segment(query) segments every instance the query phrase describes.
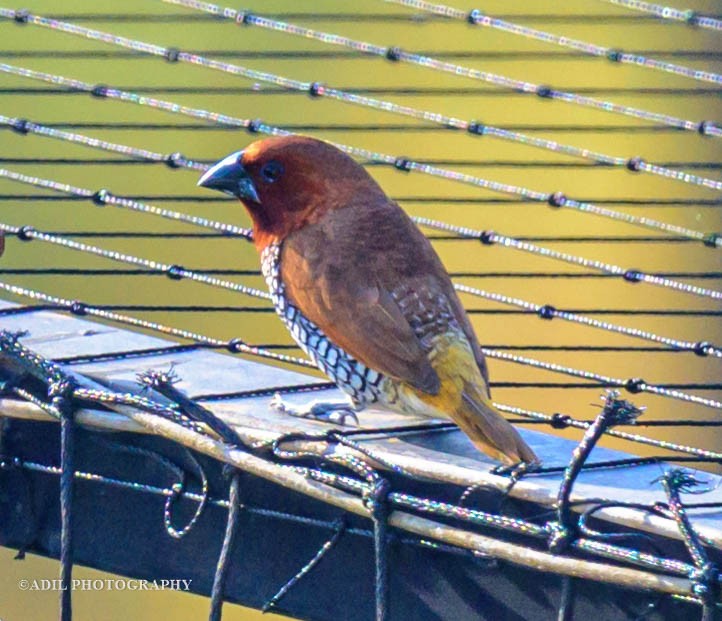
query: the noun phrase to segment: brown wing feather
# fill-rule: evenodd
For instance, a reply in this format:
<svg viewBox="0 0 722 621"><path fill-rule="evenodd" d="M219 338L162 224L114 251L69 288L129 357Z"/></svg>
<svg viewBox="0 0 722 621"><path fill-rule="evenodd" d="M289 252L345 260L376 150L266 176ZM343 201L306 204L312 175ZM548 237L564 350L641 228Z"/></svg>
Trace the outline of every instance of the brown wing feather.
<svg viewBox="0 0 722 621"><path fill-rule="evenodd" d="M426 347L419 340L410 326L417 310L412 305L401 309L390 294L401 289L414 290L431 298L442 297L444 309L448 307L469 341L489 395L487 367L477 338L445 268L428 241L401 208L393 202L376 202L356 204L334 211L333 215L290 235L285 241L282 262L282 275L290 299L333 340L353 356L371 368L405 381L427 392L435 393L439 382L426 356Z"/></svg>
<svg viewBox="0 0 722 621"><path fill-rule="evenodd" d="M439 389L439 379L429 360L426 350L410 325L410 318L406 316L390 293L400 285L423 283L441 290L435 283L449 281L448 276L429 243L403 211L395 203L385 202L380 204L355 204L333 212L333 217L323 219L289 235L284 242L281 257L281 275L289 299L335 343L356 359L373 369L405 382L427 393L436 394Z"/></svg>
<svg viewBox="0 0 722 621"><path fill-rule="evenodd" d="M486 391L487 397L490 397L489 378L488 369L484 355L468 316L448 276L442 283L445 294L451 305L454 316L468 340L470 344L478 367L484 380L484 387Z"/></svg>

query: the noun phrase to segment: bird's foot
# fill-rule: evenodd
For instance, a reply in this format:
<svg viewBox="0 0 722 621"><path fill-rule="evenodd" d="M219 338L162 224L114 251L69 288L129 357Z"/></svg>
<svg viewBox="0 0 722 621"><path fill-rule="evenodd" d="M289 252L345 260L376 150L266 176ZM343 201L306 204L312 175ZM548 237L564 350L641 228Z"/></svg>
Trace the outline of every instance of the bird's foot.
<svg viewBox="0 0 722 621"><path fill-rule="evenodd" d="M315 401L299 406L295 406L288 403L283 400L280 393L276 393L270 403L270 407L278 412L301 418L313 419L322 422L330 423L342 426L348 426L347 419L353 420L354 424L358 427L359 423L356 411L352 405L344 401L329 402Z"/></svg>
<svg viewBox="0 0 722 621"><path fill-rule="evenodd" d="M524 475L533 473L537 471L541 468L541 462L524 462L522 461L515 464L498 466L492 470L492 473L501 476L508 476L513 480L517 480L524 476Z"/></svg>

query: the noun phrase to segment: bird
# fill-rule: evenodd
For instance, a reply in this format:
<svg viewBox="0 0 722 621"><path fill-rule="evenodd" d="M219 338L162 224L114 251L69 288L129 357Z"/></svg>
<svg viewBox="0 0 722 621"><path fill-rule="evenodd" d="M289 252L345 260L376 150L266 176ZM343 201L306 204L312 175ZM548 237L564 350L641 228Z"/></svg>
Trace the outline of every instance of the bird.
<svg viewBox="0 0 722 621"><path fill-rule="evenodd" d="M428 239L399 205L389 198L364 167L333 144L307 136L285 135L261 139L217 162L202 175L197 185L239 198L251 217L253 241L260 255L262 272L277 313L303 351L349 397L346 402L312 402L299 408L275 399L275 408L290 414L340 423L369 407L453 421L480 451L509 467L539 463L534 452L491 402L488 371L483 352L449 275Z"/></svg>

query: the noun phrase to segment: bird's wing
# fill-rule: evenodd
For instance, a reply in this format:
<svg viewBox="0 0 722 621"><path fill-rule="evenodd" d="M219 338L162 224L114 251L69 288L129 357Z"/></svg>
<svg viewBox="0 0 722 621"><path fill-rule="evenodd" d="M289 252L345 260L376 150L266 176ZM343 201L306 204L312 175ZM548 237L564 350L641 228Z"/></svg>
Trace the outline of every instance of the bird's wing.
<svg viewBox="0 0 722 621"><path fill-rule="evenodd" d="M283 244L281 259L281 276L289 300L336 344L353 357L374 370L405 382L426 393L436 394L440 386L439 378L428 357L427 350L412 326L414 310L402 307L394 296L399 286L406 284L415 290L434 282L433 275L428 274L428 242L403 212L395 204L392 209L384 209L380 215L349 207L334 212L334 217L306 227L287 237Z"/></svg>
<svg viewBox="0 0 722 621"><path fill-rule="evenodd" d="M448 300L455 318L468 340L478 367L482 376L487 397L491 396L489 385L489 374L488 369L484 355L471 323L461 301L458 296L450 279L446 279L440 283L444 293Z"/></svg>

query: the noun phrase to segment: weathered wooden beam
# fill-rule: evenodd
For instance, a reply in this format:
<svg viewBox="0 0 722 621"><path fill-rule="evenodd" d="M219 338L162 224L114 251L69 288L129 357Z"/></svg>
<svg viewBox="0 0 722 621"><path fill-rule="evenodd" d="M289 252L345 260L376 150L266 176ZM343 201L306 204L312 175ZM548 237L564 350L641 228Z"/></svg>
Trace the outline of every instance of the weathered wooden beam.
<svg viewBox="0 0 722 621"><path fill-rule="evenodd" d="M664 575L547 553L467 531L394 509L388 516L390 526L427 538L472 550L527 567L549 572L624 586L629 588L683 595L690 594L691 584L688 579ZM232 448L219 441L192 431L160 417L142 412L126 406L112 405L113 409L123 414L150 433L172 440L189 448L284 487L358 515L370 518L370 512L361 499L348 493L311 480L289 468L268 461L244 451ZM85 387L100 387L84 380Z"/></svg>

